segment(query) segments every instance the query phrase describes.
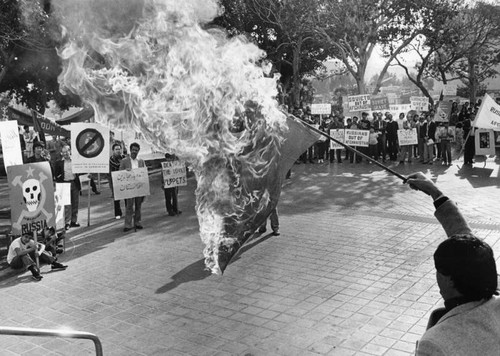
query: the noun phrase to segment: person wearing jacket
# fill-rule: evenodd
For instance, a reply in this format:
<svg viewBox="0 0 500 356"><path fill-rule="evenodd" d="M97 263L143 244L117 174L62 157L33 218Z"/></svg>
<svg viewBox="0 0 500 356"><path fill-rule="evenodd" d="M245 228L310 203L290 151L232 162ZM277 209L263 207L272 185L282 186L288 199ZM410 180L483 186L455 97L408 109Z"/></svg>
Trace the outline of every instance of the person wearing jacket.
<svg viewBox="0 0 500 356"><path fill-rule="evenodd" d="M498 355L500 348L500 298L498 294L498 285L496 263L492 249L488 244L474 236L469 226L456 205L429 179L421 172L409 176L407 182L411 188L422 191L433 198L436 210L435 215L449 237L440 244L434 254L437 284L444 302L444 308L440 308L432 312L426 331L418 343L416 352L416 356L473 355Z"/></svg>

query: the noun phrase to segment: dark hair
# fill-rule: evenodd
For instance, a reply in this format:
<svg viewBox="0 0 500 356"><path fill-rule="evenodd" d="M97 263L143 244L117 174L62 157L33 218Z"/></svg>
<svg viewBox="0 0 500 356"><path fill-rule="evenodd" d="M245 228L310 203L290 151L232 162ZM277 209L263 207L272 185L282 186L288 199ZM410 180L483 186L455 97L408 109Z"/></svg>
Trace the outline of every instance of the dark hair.
<svg viewBox="0 0 500 356"><path fill-rule="evenodd" d="M434 259L436 270L446 276L450 276L456 289L467 298L471 300L490 299L497 291L498 284L496 264L491 247L483 241L470 234L461 234L459 235L454 235L440 244L434 254Z"/></svg>
<svg viewBox="0 0 500 356"><path fill-rule="evenodd" d="M134 146L135 147L140 150L140 145L138 143L134 142L130 145L130 152Z"/></svg>
<svg viewBox="0 0 500 356"><path fill-rule="evenodd" d="M116 147L120 147L121 148L122 147L121 144L117 143L114 143L112 146L112 150L116 149L114 148Z"/></svg>
<svg viewBox="0 0 500 356"><path fill-rule="evenodd" d="M37 141L33 143L33 148L34 148L38 147L45 148L45 145L43 141Z"/></svg>

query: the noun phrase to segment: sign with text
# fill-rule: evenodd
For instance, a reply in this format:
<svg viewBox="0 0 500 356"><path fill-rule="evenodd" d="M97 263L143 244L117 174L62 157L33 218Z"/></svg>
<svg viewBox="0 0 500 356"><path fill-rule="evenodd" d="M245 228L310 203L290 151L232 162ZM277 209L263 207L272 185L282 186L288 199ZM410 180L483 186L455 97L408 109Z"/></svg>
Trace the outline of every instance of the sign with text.
<svg viewBox="0 0 500 356"><path fill-rule="evenodd" d="M368 147L369 145L369 130L356 130L346 129L345 132L345 143L348 145L353 146Z"/></svg>
<svg viewBox="0 0 500 356"><path fill-rule="evenodd" d="M362 111L366 111L371 110L371 104L370 95L366 94L367 95L362 95L348 96L347 99L347 105L350 112Z"/></svg>
<svg viewBox="0 0 500 356"><path fill-rule="evenodd" d="M421 112L424 111L428 111L429 107L429 98L425 97L421 97L414 96L410 97L410 101L411 109L414 110Z"/></svg>
<svg viewBox="0 0 500 356"><path fill-rule="evenodd" d="M149 177L148 174L147 167L135 168L137 169L115 171L111 172L112 176L114 198L115 200L128 199L136 197L140 197L150 195Z"/></svg>
<svg viewBox="0 0 500 356"><path fill-rule="evenodd" d="M162 172L163 176L164 188L170 188L180 186L186 186L187 182L186 167L185 162L177 160L173 160L175 161L170 161L162 162Z"/></svg>
<svg viewBox="0 0 500 356"><path fill-rule="evenodd" d="M411 129L399 129L397 133L398 135L398 141L400 146L404 146L418 144L417 132L415 128Z"/></svg>
<svg viewBox="0 0 500 356"><path fill-rule="evenodd" d="M4 164L6 168L10 166L18 165L22 165L23 163L20 141L19 132L17 121L12 120L10 121L4 121L0 122L0 134Z"/></svg>
<svg viewBox="0 0 500 356"><path fill-rule="evenodd" d="M324 104L311 104L311 108L310 106L312 116L313 115L330 115L331 113L331 104L327 103L322 103Z"/></svg>
<svg viewBox="0 0 500 356"><path fill-rule="evenodd" d="M384 111L389 109L389 100L387 96L385 95L379 95L375 96L371 96L371 110L374 111Z"/></svg>
<svg viewBox="0 0 500 356"><path fill-rule="evenodd" d="M400 113L405 113L405 115L408 111L412 110L411 104L393 104L395 105L390 105L389 111L393 114L393 117L398 118Z"/></svg>
<svg viewBox="0 0 500 356"><path fill-rule="evenodd" d="M73 173L109 173L109 128L93 123L71 123L71 145L72 167Z"/></svg>
<svg viewBox="0 0 500 356"><path fill-rule="evenodd" d="M452 102L448 101L440 101L438 105L437 110L435 117L435 121L440 122L447 122L449 121L449 117L451 113L452 107Z"/></svg>
<svg viewBox="0 0 500 356"><path fill-rule="evenodd" d="M487 94L485 94L481 105L474 121L473 126L478 128L491 129L495 131L500 131L500 105L495 102L492 97Z"/></svg>
<svg viewBox="0 0 500 356"><path fill-rule="evenodd" d="M11 166L7 167L8 185L10 189L10 201L12 230L13 234L18 235L50 227L55 227L55 209L54 188L50 164L47 162L29 163L28 164Z"/></svg>
<svg viewBox="0 0 500 356"><path fill-rule="evenodd" d="M346 130L342 129L330 129L329 134L331 137L343 143L344 141L345 134L344 131ZM332 140L330 140L330 150L342 149L344 147Z"/></svg>
<svg viewBox="0 0 500 356"><path fill-rule="evenodd" d="M443 96L456 96L457 94L457 84L445 84L443 87Z"/></svg>
<svg viewBox="0 0 500 356"><path fill-rule="evenodd" d="M70 195L71 189L71 183L55 183L55 192L54 196L55 202L56 227L58 229L64 228L65 224L64 211L64 205L71 205L71 199Z"/></svg>

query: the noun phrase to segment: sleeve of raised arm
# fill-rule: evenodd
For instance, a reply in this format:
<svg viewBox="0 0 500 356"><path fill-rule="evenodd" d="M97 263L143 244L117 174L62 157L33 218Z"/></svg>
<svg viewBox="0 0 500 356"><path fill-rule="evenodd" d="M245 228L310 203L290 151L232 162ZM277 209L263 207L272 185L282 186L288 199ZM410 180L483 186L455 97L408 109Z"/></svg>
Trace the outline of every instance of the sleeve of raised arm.
<svg viewBox="0 0 500 356"><path fill-rule="evenodd" d="M437 208L434 215L443 227L448 237L457 234L467 234L472 232L465 219L461 213L457 206L454 202L450 200L446 200Z"/></svg>

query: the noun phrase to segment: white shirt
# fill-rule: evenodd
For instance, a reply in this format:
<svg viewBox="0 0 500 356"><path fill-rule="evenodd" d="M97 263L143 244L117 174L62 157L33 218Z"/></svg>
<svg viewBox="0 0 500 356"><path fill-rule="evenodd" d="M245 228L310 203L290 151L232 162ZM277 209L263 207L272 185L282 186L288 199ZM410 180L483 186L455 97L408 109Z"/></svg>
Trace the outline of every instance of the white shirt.
<svg viewBox="0 0 500 356"><path fill-rule="evenodd" d="M131 157L131 168L134 169L139 168L139 161L136 159L132 159Z"/></svg>
<svg viewBox="0 0 500 356"><path fill-rule="evenodd" d="M32 246L34 246L34 241L30 240L26 245L22 243L21 238L21 237L18 238L14 240L13 240L9 247L8 253L7 256L7 261L9 265L16 256L17 256L15 249L20 248L22 252L23 251L28 249Z"/></svg>
<svg viewBox="0 0 500 356"><path fill-rule="evenodd" d="M72 167L71 160L66 160L65 158L64 163L64 180L67 181L71 181L75 179L75 176L72 171Z"/></svg>

